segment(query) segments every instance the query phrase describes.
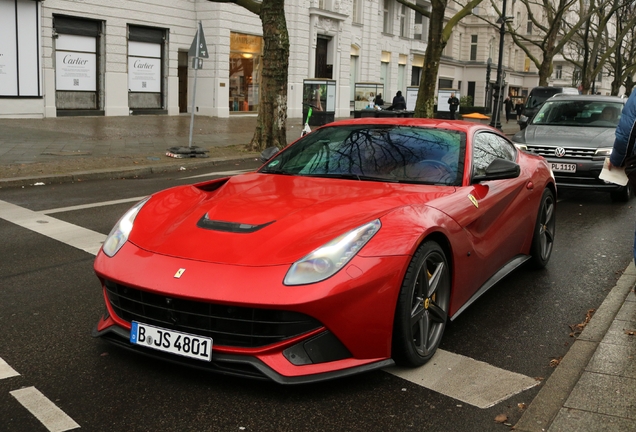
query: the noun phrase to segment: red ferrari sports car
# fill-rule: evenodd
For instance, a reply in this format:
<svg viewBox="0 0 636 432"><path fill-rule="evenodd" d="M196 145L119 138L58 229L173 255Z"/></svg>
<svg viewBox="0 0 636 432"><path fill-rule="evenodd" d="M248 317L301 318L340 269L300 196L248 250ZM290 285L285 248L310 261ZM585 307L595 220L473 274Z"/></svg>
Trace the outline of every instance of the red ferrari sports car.
<svg viewBox="0 0 636 432"><path fill-rule="evenodd" d="M129 210L111 231L93 265L103 288L106 310L92 333L140 353L224 373L269 379L287 384L325 380L397 364L415 367L424 364L436 352L446 325L499 280L526 261L542 268L550 259L555 233L556 188L552 173L544 158L520 151L501 132L479 124L457 121L376 118L340 121L323 126L275 154L256 172L168 189L148 197Z"/></svg>

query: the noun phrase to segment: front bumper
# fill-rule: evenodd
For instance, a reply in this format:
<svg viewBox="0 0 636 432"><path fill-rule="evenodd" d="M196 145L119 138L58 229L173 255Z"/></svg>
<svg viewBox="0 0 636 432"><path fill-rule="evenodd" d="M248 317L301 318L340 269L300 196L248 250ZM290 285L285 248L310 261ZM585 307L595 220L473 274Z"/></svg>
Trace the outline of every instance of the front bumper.
<svg viewBox="0 0 636 432"><path fill-rule="evenodd" d="M95 262L95 270L102 283L107 312L98 323L93 335L108 340L126 348L154 357L213 371L256 378L268 378L281 383L302 383L325 380L384 367L391 364L391 340L395 307L408 257L400 256L363 258L358 256L347 267L323 282L305 286L286 286L281 284L288 266L245 267L193 261L149 253L128 242L112 259L100 253ZM219 329L191 330L187 332L225 341L214 345L211 362L195 361L129 343L131 320L144 322L143 313L113 297L112 283L134 291L147 293L153 298L148 307L160 304L167 310L166 321L145 322L173 330L171 322L187 321L181 310L169 309L178 301L221 306L225 308L289 311L311 317L318 325L263 344L248 345L230 342L213 333ZM310 360L298 363L293 360L306 355ZM174 277L176 269L186 269L179 278ZM235 319L236 315L226 315L226 319ZM153 319L162 319L152 314Z"/></svg>
<svg viewBox="0 0 636 432"><path fill-rule="evenodd" d="M371 371L394 365L394 361L390 359L380 359L364 361L343 360L330 365L336 370L293 376L287 376L278 372L269 364L255 356L220 353L214 353L212 362L203 362L165 353L129 343L130 331L116 325L112 325L101 331L95 327L92 332L93 337L98 337L124 349L155 359L210 372L226 375L261 380L270 380L280 384L304 384L329 380Z"/></svg>
<svg viewBox="0 0 636 432"><path fill-rule="evenodd" d="M622 186L599 179L603 166L603 160L596 161L575 159L557 158L546 158L549 164L576 164L576 172L565 172L553 171L558 188L567 189L592 190L596 191L611 192L619 190L624 186Z"/></svg>

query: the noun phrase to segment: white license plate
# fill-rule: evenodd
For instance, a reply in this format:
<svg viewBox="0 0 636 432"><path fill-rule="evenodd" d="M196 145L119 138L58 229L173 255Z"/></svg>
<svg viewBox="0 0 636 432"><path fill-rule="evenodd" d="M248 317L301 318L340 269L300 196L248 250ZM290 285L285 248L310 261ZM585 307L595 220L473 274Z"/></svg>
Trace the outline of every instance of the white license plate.
<svg viewBox="0 0 636 432"><path fill-rule="evenodd" d="M557 172L576 172L576 164L560 163L556 163L552 162L551 165L552 171Z"/></svg>
<svg viewBox="0 0 636 432"><path fill-rule="evenodd" d="M207 361L211 361L212 347L212 338L169 330L133 321L130 333L130 343L140 345L161 351L201 360Z"/></svg>

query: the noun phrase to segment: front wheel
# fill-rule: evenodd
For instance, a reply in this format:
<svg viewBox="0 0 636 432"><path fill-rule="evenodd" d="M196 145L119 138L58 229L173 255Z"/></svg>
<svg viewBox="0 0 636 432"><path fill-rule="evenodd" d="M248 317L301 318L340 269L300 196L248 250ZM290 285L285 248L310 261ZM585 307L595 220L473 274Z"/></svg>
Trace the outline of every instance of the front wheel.
<svg viewBox="0 0 636 432"><path fill-rule="evenodd" d="M531 249L532 262L535 268L544 268L547 264L550 258L553 246L555 236L556 220L556 202L553 192L547 187L543 193L541 200L537 218L535 225Z"/></svg>
<svg viewBox="0 0 636 432"><path fill-rule="evenodd" d="M451 280L449 267L444 252L436 242L428 241L421 246L411 260L404 279L397 302L393 333L392 355L397 365L416 367L426 363L434 354L441 341L447 320L450 301Z"/></svg>
<svg viewBox="0 0 636 432"><path fill-rule="evenodd" d="M622 187L615 191L610 192L610 197L613 202L628 202L632 196L633 192L630 184L628 183L627 185Z"/></svg>

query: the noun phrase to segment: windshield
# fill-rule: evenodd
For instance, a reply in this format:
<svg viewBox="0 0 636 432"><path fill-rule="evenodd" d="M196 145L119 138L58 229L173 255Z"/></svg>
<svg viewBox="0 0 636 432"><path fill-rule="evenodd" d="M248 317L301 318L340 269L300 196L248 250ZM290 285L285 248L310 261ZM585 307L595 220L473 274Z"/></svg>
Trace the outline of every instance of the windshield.
<svg viewBox="0 0 636 432"><path fill-rule="evenodd" d="M556 100L546 102L532 120L530 124L537 125L587 126L594 127L598 127L615 128L619 121L623 104L619 102L597 101L592 101Z"/></svg>
<svg viewBox="0 0 636 432"><path fill-rule="evenodd" d="M259 172L266 173L339 178L357 180L383 181L445 185L454 185L461 184L464 157L465 135L461 132L420 127L385 125L351 125L343 126L325 127L307 135L266 164Z"/></svg>

